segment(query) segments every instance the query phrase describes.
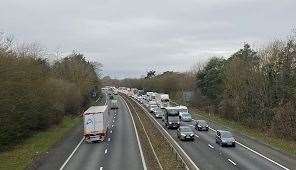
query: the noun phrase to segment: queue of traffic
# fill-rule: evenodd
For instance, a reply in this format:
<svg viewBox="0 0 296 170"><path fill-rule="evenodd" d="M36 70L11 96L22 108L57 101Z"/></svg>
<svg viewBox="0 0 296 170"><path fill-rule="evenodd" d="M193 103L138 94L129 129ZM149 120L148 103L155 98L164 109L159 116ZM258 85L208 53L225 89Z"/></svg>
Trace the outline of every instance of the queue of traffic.
<svg viewBox="0 0 296 170"><path fill-rule="evenodd" d="M190 140L195 141L195 134L191 127L192 125L198 131L203 131L207 132L209 129L208 123L204 120L193 120L191 113L188 110L187 106L177 105L169 99L169 94L158 93L154 92L146 92L146 93L142 90L126 88L121 87L121 92L126 94L136 100L141 104L157 119L161 119L164 126L168 129L177 129L177 138L181 140ZM216 130L215 142L222 146L231 146L235 147L235 139L231 132L224 130Z"/></svg>

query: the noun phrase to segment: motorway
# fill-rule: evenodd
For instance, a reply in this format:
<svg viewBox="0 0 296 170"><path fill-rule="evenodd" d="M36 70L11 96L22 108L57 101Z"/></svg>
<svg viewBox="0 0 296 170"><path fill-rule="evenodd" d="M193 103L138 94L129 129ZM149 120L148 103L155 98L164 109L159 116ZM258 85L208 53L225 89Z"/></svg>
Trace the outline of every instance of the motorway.
<svg viewBox="0 0 296 170"><path fill-rule="evenodd" d="M178 140L175 130L166 130L178 143L187 154L194 162L200 169L210 170L214 169L217 170L226 169L224 170L238 169L263 170L291 169L291 170L296 168L296 160L290 156L285 154L270 147L248 137L238 133L234 133L237 143L236 148L230 147L222 147L215 143L215 133L216 129L228 129L223 127L210 123L210 129L208 132L202 131L204 132L196 131L194 128L193 122L181 122L182 125L187 125L191 127L195 133L196 139L194 142L190 141L182 141ZM159 123L163 125L162 119L155 119ZM196 117L199 119L202 119L201 115ZM149 115L151 113L145 112Z"/></svg>
<svg viewBox="0 0 296 170"><path fill-rule="evenodd" d="M75 152L70 158L68 162L64 163L64 167L61 169L70 170L78 170L85 169L83 170L108 169L115 170L120 169L139 170L143 169L143 165L141 156L138 145L135 131L132 120L127 108L121 99L118 100L119 108L117 112L113 110L109 112L109 131L105 142L97 143L88 143L83 141L80 145L77 146L77 150Z"/></svg>

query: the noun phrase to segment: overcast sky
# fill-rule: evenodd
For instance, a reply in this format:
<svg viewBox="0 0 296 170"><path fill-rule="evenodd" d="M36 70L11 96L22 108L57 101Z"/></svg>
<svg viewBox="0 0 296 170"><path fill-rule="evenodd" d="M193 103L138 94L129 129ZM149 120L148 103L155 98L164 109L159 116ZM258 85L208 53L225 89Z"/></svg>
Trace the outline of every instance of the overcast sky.
<svg viewBox="0 0 296 170"><path fill-rule="evenodd" d="M286 38L290 34L296 23L296 0L16 0L0 0L0 31L12 34L18 41L31 42L36 42L47 48L49 52L61 51L65 54L75 49L86 55L89 60L99 62L103 64L104 75L109 75L114 78L139 77L151 68L159 72L167 70L182 71L190 69L196 62L206 62L210 56L228 56L241 47L244 42L248 42L256 48L260 48L264 44L274 40Z"/></svg>

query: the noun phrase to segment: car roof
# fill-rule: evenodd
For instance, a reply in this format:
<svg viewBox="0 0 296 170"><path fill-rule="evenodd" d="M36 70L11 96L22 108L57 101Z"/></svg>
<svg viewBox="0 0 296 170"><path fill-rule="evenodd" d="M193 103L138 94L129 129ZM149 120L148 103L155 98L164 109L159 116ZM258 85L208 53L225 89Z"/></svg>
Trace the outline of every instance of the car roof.
<svg viewBox="0 0 296 170"><path fill-rule="evenodd" d="M224 130L217 130L217 132L224 133L232 133L230 131Z"/></svg>
<svg viewBox="0 0 296 170"><path fill-rule="evenodd" d="M187 129L187 128L191 129L189 126L185 125L178 127L181 129Z"/></svg>

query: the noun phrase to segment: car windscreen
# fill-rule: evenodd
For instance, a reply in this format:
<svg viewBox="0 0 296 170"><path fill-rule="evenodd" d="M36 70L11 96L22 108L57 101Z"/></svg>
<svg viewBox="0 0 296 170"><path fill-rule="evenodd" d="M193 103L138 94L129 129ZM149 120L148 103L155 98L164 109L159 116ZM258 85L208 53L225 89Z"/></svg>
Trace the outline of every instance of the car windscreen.
<svg viewBox="0 0 296 170"><path fill-rule="evenodd" d="M170 121L179 121L179 117L177 116L169 116L168 119Z"/></svg>
<svg viewBox="0 0 296 170"><path fill-rule="evenodd" d="M233 137L231 133L229 132L224 132L222 133L221 134L222 138L232 138Z"/></svg>
<svg viewBox="0 0 296 170"><path fill-rule="evenodd" d="M181 127L180 130L182 132L192 132L191 128L187 127Z"/></svg>
<svg viewBox="0 0 296 170"><path fill-rule="evenodd" d="M167 112L168 110L169 114L178 114L178 110L176 109L168 109Z"/></svg>

